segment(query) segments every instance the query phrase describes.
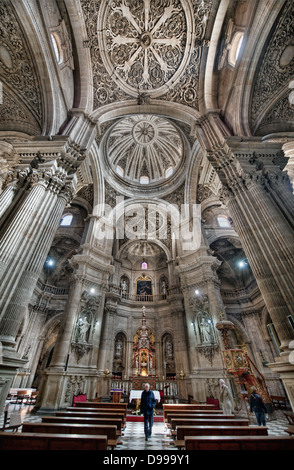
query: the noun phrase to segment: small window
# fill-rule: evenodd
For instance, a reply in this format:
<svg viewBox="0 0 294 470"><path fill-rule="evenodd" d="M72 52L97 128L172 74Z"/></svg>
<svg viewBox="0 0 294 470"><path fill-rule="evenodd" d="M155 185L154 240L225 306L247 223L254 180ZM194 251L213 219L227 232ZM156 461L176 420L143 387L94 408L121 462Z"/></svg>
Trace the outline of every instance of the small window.
<svg viewBox="0 0 294 470"><path fill-rule="evenodd" d="M217 219L219 227L224 228L230 228L230 224L227 218L228 217L222 216L218 216Z"/></svg>
<svg viewBox="0 0 294 470"><path fill-rule="evenodd" d="M140 184L149 184L149 180L150 181L148 176L141 176L139 182L140 180Z"/></svg>
<svg viewBox="0 0 294 470"><path fill-rule="evenodd" d="M119 176L123 177L124 175L124 171L122 167L118 166L116 168L116 172Z"/></svg>
<svg viewBox="0 0 294 470"><path fill-rule="evenodd" d="M60 223L60 226L70 226L72 224L73 216L74 215L68 214L67 214L63 216Z"/></svg>
<svg viewBox="0 0 294 470"><path fill-rule="evenodd" d="M240 54L244 36L244 33L239 31L240 32L236 32L232 40L231 47L228 58L229 63L233 66L235 66L237 60Z"/></svg>
<svg viewBox="0 0 294 470"><path fill-rule="evenodd" d="M173 174L173 169L174 168L171 167L167 168L167 169L165 173L165 177L167 178Z"/></svg>
<svg viewBox="0 0 294 470"><path fill-rule="evenodd" d="M141 264L141 269L145 269L144 270L148 269L148 263L145 261L144 260Z"/></svg>
<svg viewBox="0 0 294 470"><path fill-rule="evenodd" d="M51 36L51 40L53 47L54 53L58 64L61 64L62 62L62 51L59 37L57 33L52 33Z"/></svg>

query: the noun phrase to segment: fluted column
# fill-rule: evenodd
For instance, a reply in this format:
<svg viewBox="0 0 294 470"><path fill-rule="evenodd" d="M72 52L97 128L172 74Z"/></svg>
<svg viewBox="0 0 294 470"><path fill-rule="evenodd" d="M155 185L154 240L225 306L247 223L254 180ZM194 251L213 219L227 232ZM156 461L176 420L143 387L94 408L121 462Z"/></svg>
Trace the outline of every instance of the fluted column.
<svg viewBox="0 0 294 470"><path fill-rule="evenodd" d="M2 186L2 191L0 195L0 227L3 227L4 220L4 216L15 200L17 195L21 195L23 190L25 190L28 173L27 171L20 170L16 171L9 171L6 175L5 179Z"/></svg>
<svg viewBox="0 0 294 470"><path fill-rule="evenodd" d="M54 349L53 356L50 365L50 369L58 370L56 369L64 370L68 355L70 352L70 346L75 324L76 325L78 308L80 304L80 300L83 292L85 279L79 274L74 274L71 281L68 299L62 322Z"/></svg>
<svg viewBox="0 0 294 470"><path fill-rule="evenodd" d="M114 331L114 321L116 316L117 310L117 306L114 304L106 302L105 306L103 318L103 323L101 335L100 350L99 349L98 371L104 371L106 367L112 367L113 349L113 336L112 332Z"/></svg>
<svg viewBox="0 0 294 470"><path fill-rule="evenodd" d="M243 151L238 153L236 158L230 151L218 154L218 162L222 173L223 185L221 192L221 198L226 203L245 252L272 320L275 325L281 344L281 350L287 349L290 341L294 337L287 317L293 313L294 295L294 232L288 219L273 198L268 190L269 183L266 168L266 164L269 158L273 159L275 155L269 155L265 152L257 157Z"/></svg>
<svg viewBox="0 0 294 470"><path fill-rule="evenodd" d="M7 344L14 345L15 339L25 314L26 309L29 302L50 248L66 203L68 199L68 191L63 192L58 195L51 187L44 195L44 200L47 206L43 207L44 213L40 215L40 219L36 225L36 229L31 244L29 254L27 253L26 265L21 272L13 273L17 276L17 289L10 288L10 295L6 295L6 303L2 304L1 318L0 323L0 337L2 342Z"/></svg>
<svg viewBox="0 0 294 470"><path fill-rule="evenodd" d="M28 260L32 246L40 230L39 226L37 222L43 218L48 216L48 200L50 200L50 193L46 191L46 180L40 179L37 184L33 184L30 190L24 198L17 211L10 222L0 240L0 306L2 311L10 296L13 291L18 279L22 272Z"/></svg>

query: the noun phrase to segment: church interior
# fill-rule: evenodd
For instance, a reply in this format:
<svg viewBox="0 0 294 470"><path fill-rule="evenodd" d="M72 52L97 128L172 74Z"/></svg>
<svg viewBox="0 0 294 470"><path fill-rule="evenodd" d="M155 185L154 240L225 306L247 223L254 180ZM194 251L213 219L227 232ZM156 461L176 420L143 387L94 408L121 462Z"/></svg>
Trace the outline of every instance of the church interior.
<svg viewBox="0 0 294 470"><path fill-rule="evenodd" d="M20 426L12 434L12 416L17 410L23 419L41 422L43 416L53 416L81 402L104 406L120 404L128 413L125 434L136 419L140 422L140 395L147 382L158 399L153 422L165 422L165 430L173 434L165 406L227 412L226 390L233 419L249 419L250 426L257 427L248 405L253 386L266 404L268 427L281 418L286 430L277 445L293 446L294 422L294 9L292 0L2 0L0 4L0 413L0 448L6 436L26 435ZM186 449L196 449L196 437L187 440Z"/></svg>

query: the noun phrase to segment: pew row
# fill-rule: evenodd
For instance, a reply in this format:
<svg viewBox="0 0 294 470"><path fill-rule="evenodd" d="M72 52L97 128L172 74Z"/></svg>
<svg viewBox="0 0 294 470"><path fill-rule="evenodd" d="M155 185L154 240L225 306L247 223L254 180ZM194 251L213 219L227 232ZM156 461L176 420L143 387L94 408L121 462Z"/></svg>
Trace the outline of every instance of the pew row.
<svg viewBox="0 0 294 470"><path fill-rule="evenodd" d="M86 406L70 406L72 407L67 407L66 410L73 411L77 411L82 412L80 411L91 412L97 411L102 412L110 412L114 413L117 412L124 413L125 415L127 414L127 410L126 408L116 407L111 408L109 407L102 407L92 406L94 407Z"/></svg>
<svg viewBox="0 0 294 470"><path fill-rule="evenodd" d="M170 424L172 430L176 430L177 427L182 425L195 426L199 425L200 426L210 426L208 425L215 426L249 426L249 419L238 419L240 418L228 419L203 419L185 418L178 418L172 419Z"/></svg>
<svg viewBox="0 0 294 470"><path fill-rule="evenodd" d="M219 410L172 410L170 411L166 411L165 413L165 417L164 422L169 422L169 416L174 415L172 416L181 415L206 415L207 417L211 415L215 416L217 415L221 416L224 415L223 411Z"/></svg>
<svg viewBox="0 0 294 470"><path fill-rule="evenodd" d="M124 403L102 402L87 401L89 402L76 402L75 407L80 408L88 408L86 407L94 408L98 408L115 409L119 408L125 410L126 413L127 409L128 404Z"/></svg>
<svg viewBox="0 0 294 470"><path fill-rule="evenodd" d="M290 436L264 436L253 436L189 436L185 437L185 450L189 451L198 450L212 451L213 450L240 450L251 451L264 450L271 451L283 450L294 451L294 437Z"/></svg>
<svg viewBox="0 0 294 470"><path fill-rule="evenodd" d="M126 418L125 414L118 411L102 411L104 412L98 411L85 411L87 410L77 411L74 407L73 410L59 411L56 412L55 415L58 416L89 417L89 418L94 417L107 417L111 418L112 417L119 418L122 420L122 424L125 425L126 419Z"/></svg>
<svg viewBox="0 0 294 470"><path fill-rule="evenodd" d="M71 416L89 416L90 419L92 414L94 417L101 416L105 418L110 418L114 417L117 418L121 418L124 425L125 425L126 419L126 415L123 411L117 410L109 410L111 411L105 410L101 410L98 408L85 408L78 410L74 407L69 407L64 411L57 411L56 413L57 417L58 415L63 416L66 412L66 414L70 413Z"/></svg>
<svg viewBox="0 0 294 470"><path fill-rule="evenodd" d="M77 434L92 435L96 436L103 435L107 436L107 447L113 449L118 444L117 439L117 427L114 425L97 425L77 424L55 423L23 423L22 428L22 432L30 433L34 433L41 434L39 433L54 434Z"/></svg>
<svg viewBox="0 0 294 470"><path fill-rule="evenodd" d="M261 435L263 436L268 435L267 427L259 426L177 426L176 430L175 439L173 444L180 449L185 449L185 437L194 436L192 437L205 436L234 436L247 435L252 436L257 435Z"/></svg>
<svg viewBox="0 0 294 470"><path fill-rule="evenodd" d="M77 451L86 450L90 451L107 450L107 436L103 435L96 436L92 435L62 434L53 434L18 432L0 432L0 451L5 450L13 451L36 450L50 450Z"/></svg>
<svg viewBox="0 0 294 470"><path fill-rule="evenodd" d="M42 416L42 422L49 423L55 423L76 424L99 425L115 425L117 428L117 434L119 437L122 433L122 420L118 418L105 418L101 417L93 418L78 417L60 416Z"/></svg>
<svg viewBox="0 0 294 470"><path fill-rule="evenodd" d="M189 411L190 410L215 410L215 406L212 404L163 404L163 416L165 419L165 413L168 411L185 410Z"/></svg>
<svg viewBox="0 0 294 470"><path fill-rule="evenodd" d="M168 413L167 416L166 420L166 424L170 424L171 420L174 419L186 419L184 418L193 419L211 419L215 420L224 419L232 419L230 420L237 418L232 414L228 415L220 414L209 414L195 413L192 412L188 413Z"/></svg>

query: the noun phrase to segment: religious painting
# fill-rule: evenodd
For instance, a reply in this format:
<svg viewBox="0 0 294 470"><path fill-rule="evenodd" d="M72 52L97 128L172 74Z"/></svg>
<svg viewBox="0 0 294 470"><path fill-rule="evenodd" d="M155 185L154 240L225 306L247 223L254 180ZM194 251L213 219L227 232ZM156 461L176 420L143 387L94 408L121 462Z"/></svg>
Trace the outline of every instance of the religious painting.
<svg viewBox="0 0 294 470"><path fill-rule="evenodd" d="M151 280L148 276L144 275L143 275L139 277L137 281L137 295L146 299L146 300L150 297L148 296L152 296L152 284Z"/></svg>

